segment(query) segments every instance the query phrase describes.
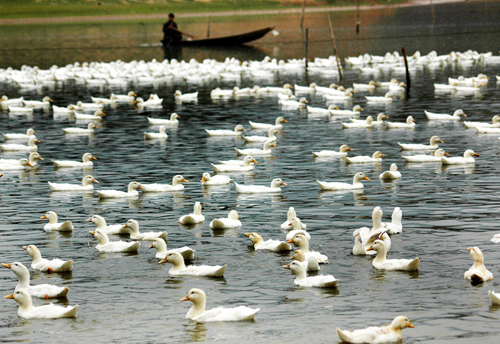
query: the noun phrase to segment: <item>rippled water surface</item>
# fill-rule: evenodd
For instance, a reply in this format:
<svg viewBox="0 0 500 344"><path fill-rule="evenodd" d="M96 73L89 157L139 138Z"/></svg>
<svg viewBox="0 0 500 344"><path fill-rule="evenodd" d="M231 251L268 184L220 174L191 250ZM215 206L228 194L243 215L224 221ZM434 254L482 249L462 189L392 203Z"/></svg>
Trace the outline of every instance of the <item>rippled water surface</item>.
<svg viewBox="0 0 500 344"><path fill-rule="evenodd" d="M46 258L74 259L74 272L61 274L32 273L33 284L49 283L71 287L67 300L53 301L58 304L80 304L77 319L27 320L17 317L17 304L11 300L0 301L0 337L3 341L64 342L182 342L201 341L277 343L337 342L336 327L351 329L390 322L397 315L406 314L417 328L404 330L404 343L497 343L500 308L491 306L487 292L499 286L497 279L474 287L462 277L473 261L465 248L478 245L484 253L486 266L498 279L500 251L489 239L500 230L498 222L500 167L498 135L480 135L457 122L427 122L423 110L450 113L461 107L472 121L488 121L499 112L499 91L495 83L499 66L480 65L464 68L455 65L442 69L424 69L413 75L410 98L387 106L366 104L363 94L356 94L352 103L336 103L341 109L360 104L370 116L383 111L394 121L403 121L410 114L418 121L415 130L341 129L340 120L308 116L306 111L280 109L275 96L213 102L208 93L217 86L228 88L234 84L191 86L184 84L144 88L128 86L146 99L153 92L164 98L163 109L140 111L125 106L110 111L94 136L62 136L62 128L75 125L74 121L40 112L29 118L1 113L1 132L23 132L28 126L37 129L40 153L45 160L36 169L25 172L5 172L0 181L2 215L0 243L2 262L19 261L28 266L32 261L21 246L36 244ZM211 172L210 163L237 157L233 148L245 146L241 139L207 137L204 129L231 128L240 123L249 131L248 120L271 123L280 115L289 121L279 136L271 158L259 158L254 174L230 174L239 183L268 185L273 178L281 178L288 184L280 196L238 195L233 185L203 189L199 182L203 172ZM99 254L94 248L96 241L88 232L96 227L84 221L94 214L104 215L110 225L136 218L143 231L168 230L169 248L188 246L196 250L194 264L229 264L224 278L168 277L169 264L158 265L148 242L142 242L139 254ZM291 205L311 232L311 248L327 255L330 263L322 266L321 274L332 274L340 280L336 290L295 287L291 273L280 266L289 263L289 254L254 251L244 232L258 231L264 238L284 239L285 234L280 228ZM394 236L389 258L421 258L419 273L386 272L373 269L370 258L351 255L353 229L371 225L371 212L376 205L383 207L385 221L389 221L394 206L402 207L404 234ZM79 159L87 150L98 158L91 173L99 182L95 189L125 189L129 181L170 183L173 176L180 173L190 182L181 193L142 194L137 200L100 201L96 194L49 193L48 181L78 183L86 173L79 169L55 170L50 160ZM196 324L184 318L190 305L179 301L193 286L207 291L207 307L244 305L261 308L254 322ZM439 135L447 152L461 156L468 147L481 154L471 166L445 167L434 164L405 164L397 142L426 143L432 135ZM433 82L446 83L448 76L470 76L485 72L491 81L479 96L434 95ZM310 151L337 148L347 143L355 150L349 155L370 155L378 149L387 155L381 165L348 165L339 159L314 160ZM167 142L144 141L142 133L159 129L148 125L146 116L167 118L174 110L181 116L179 128L169 128ZM360 170L372 179L361 192L320 192L315 180L348 181ZM92 91L79 87L67 86L49 94L60 107L92 96L108 96L112 90ZM56 210L61 220L71 220L76 228L73 234L45 233L41 217L47 210ZM242 228L213 232L208 225L213 218L226 216L233 208L239 212ZM179 226L178 217L191 212L195 201L201 201L206 223L192 227ZM277 74L272 84L316 82L327 86L332 80L301 74ZM174 90L200 91L199 102L175 105L173 97ZM0 270L0 290L10 295L17 281L13 273L5 269ZM380 182L377 176L397 162L403 178L394 182ZM373 78L348 70L342 84L349 87L354 82L366 82ZM14 98L19 95L14 88L2 83L0 92ZM306 95L312 106L325 106L322 96ZM402 75L379 74L377 80L403 79ZM25 154L1 153L0 158L22 158ZM252 86L259 81L243 79L241 86ZM42 97L36 94L24 94L25 99ZM252 135L266 132L251 130Z"/></svg>

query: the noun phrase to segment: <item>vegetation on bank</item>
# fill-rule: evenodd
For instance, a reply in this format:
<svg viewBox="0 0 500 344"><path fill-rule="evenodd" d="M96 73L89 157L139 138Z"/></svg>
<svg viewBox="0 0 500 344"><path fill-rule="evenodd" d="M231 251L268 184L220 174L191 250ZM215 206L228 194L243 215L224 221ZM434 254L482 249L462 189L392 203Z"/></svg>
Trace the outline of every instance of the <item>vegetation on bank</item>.
<svg viewBox="0 0 500 344"><path fill-rule="evenodd" d="M293 8L301 7L302 0L214 0L210 1L182 0L171 1L163 0L1 0L0 5L0 19L32 18L81 16L125 15L175 13L194 13L211 12L257 10ZM352 6L357 4L357 0L325 0L321 1L307 0L307 6ZM359 4L393 4L407 2L409 0L359 0Z"/></svg>

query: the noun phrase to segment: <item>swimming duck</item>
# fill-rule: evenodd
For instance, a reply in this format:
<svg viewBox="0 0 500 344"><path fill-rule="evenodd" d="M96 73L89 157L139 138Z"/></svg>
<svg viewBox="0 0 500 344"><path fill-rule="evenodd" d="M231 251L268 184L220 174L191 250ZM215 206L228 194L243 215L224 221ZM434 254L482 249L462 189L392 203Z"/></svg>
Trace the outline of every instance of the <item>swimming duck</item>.
<svg viewBox="0 0 500 344"><path fill-rule="evenodd" d="M205 217L203 216L201 212L202 208L200 202L196 202L194 206L194 208L193 213L188 215L184 215L180 217L178 222L182 224L190 225L200 223L204 221L205 221Z"/></svg>
<svg viewBox="0 0 500 344"><path fill-rule="evenodd" d="M334 104L330 104L328 108L326 109L324 108L307 106L308 115L309 114L320 114L329 115L331 110L338 110L338 107Z"/></svg>
<svg viewBox="0 0 500 344"><path fill-rule="evenodd" d="M398 170L397 164L396 163L392 163L394 164L391 164L390 169L389 171L385 171L379 175L379 179L382 180L392 180L401 178L402 175L401 174Z"/></svg>
<svg viewBox="0 0 500 344"><path fill-rule="evenodd" d="M8 106L8 109L11 114L18 115L32 115L33 113L34 107L32 106L23 107L13 106Z"/></svg>
<svg viewBox="0 0 500 344"><path fill-rule="evenodd" d="M315 251L310 251L309 248L309 241L306 236L302 233L298 233L290 240L286 242L289 243L294 243L300 247L301 251L305 254L307 260L309 257L313 257L317 259L319 263L325 263L329 260L327 256Z"/></svg>
<svg viewBox="0 0 500 344"><path fill-rule="evenodd" d="M82 180L82 185L72 184L65 184L48 182L49 187L51 191L85 191L90 192L94 190L94 185L93 187L92 183L99 183L93 176L89 175L86 175Z"/></svg>
<svg viewBox="0 0 500 344"><path fill-rule="evenodd" d="M291 250L290 245L283 241L275 240L270 239L266 241L263 240L262 236L255 232L250 233L244 233L250 240L253 244L255 250L267 250L275 252L282 252Z"/></svg>
<svg viewBox="0 0 500 344"><path fill-rule="evenodd" d="M28 130L27 128L26 134L22 134L10 133L2 134L5 140L11 139L15 140L22 139L30 139L30 138L35 136L36 134L35 130L33 128L29 128Z"/></svg>
<svg viewBox="0 0 500 344"><path fill-rule="evenodd" d="M271 147L276 147L276 145L272 142L274 141L266 141L265 143L264 141L263 149L250 148L248 149L241 149L235 148L237 155L252 155L250 156L259 155L268 155L272 154Z"/></svg>
<svg viewBox="0 0 500 344"><path fill-rule="evenodd" d="M54 258L56 259L49 260L42 258L41 253L38 248L34 245L29 245L27 246L23 246L23 249L27 251L29 255L33 258L32 264L31 265L32 269L50 273L55 272L63 272L72 271L73 265L73 260L65 261L60 259Z"/></svg>
<svg viewBox="0 0 500 344"><path fill-rule="evenodd" d="M98 159L96 158L90 153L85 153L82 157L82 162L77 161L59 160L52 160L52 161L57 168L64 168L77 167L92 168L94 163L90 160L94 160Z"/></svg>
<svg viewBox="0 0 500 344"><path fill-rule="evenodd" d="M439 149L434 152L434 155L421 155L407 156L403 156L403 157L406 161L407 162L418 163L437 162L441 163L441 158L446 155L449 156L448 152L447 154L443 149Z"/></svg>
<svg viewBox="0 0 500 344"><path fill-rule="evenodd" d="M347 157L346 160L347 163L377 163L382 162L382 157L386 155L384 154L383 154L379 151L377 151L372 154L372 157L368 156L363 156Z"/></svg>
<svg viewBox="0 0 500 344"><path fill-rule="evenodd" d="M98 191L99 198L103 199L106 198L120 198L137 197L139 194L137 190L138 189L143 189L142 185L140 183L136 182L130 182L128 185L128 191L126 192L115 190L102 190Z"/></svg>
<svg viewBox="0 0 500 344"><path fill-rule="evenodd" d="M70 115L74 115L75 113L76 108L75 105L71 104L67 105L69 106L63 107L59 107L55 105L53 105L52 110L55 117L57 116L55 115L63 115L65 114Z"/></svg>
<svg viewBox="0 0 500 344"><path fill-rule="evenodd" d="M489 296L493 305L500 305L500 294L496 293L493 291L488 291Z"/></svg>
<svg viewBox="0 0 500 344"><path fill-rule="evenodd" d="M239 220L239 216L237 211L233 210L231 210L227 218L218 218L211 221L210 226L211 229L226 229L239 227L243 226Z"/></svg>
<svg viewBox="0 0 500 344"><path fill-rule="evenodd" d="M384 124L385 122L382 120L386 119L390 118L389 117L383 113L379 113L377 116L377 120L371 122L372 126L379 126ZM366 120L367 119L363 120L358 119L350 118L350 121L354 123L364 123Z"/></svg>
<svg viewBox="0 0 500 344"><path fill-rule="evenodd" d="M167 240L167 235L168 235L166 231L160 232L152 232L140 233L139 229L139 225L137 221L132 219L131 219L127 221L127 222L123 227L123 229L127 229L127 227L130 231L130 238L134 240L137 240L152 241L156 238L161 238L165 240Z"/></svg>
<svg viewBox="0 0 500 344"><path fill-rule="evenodd" d="M211 99L228 99L234 96L234 89L225 89L223 90L218 87L212 90L211 89L210 95Z"/></svg>
<svg viewBox="0 0 500 344"><path fill-rule="evenodd" d="M312 154L316 157L344 157L348 155L347 151L352 151L352 149L347 145L341 145L339 151L327 150L320 151L316 152L312 152Z"/></svg>
<svg viewBox="0 0 500 344"><path fill-rule="evenodd" d="M337 191L340 190L351 190L362 189L365 187L364 186L361 182L361 180L366 180L370 181L370 180L363 172L359 172L354 175L352 184L339 182L332 182L330 183L324 182L317 180L318 185L319 185L321 190Z"/></svg>
<svg viewBox="0 0 500 344"><path fill-rule="evenodd" d="M403 228L402 223L402 211L399 207L395 207L392 214L392 219L391 223L382 223L383 227L387 229L387 233L392 235L395 234L402 233Z"/></svg>
<svg viewBox="0 0 500 344"><path fill-rule="evenodd" d="M462 109L458 109L452 114L454 115L438 113L434 113L424 110L424 112L428 120L452 120L459 121L461 116L466 117L467 117L465 113L464 113Z"/></svg>
<svg viewBox="0 0 500 344"><path fill-rule="evenodd" d="M255 129L269 129L273 128L279 130L283 128L282 122L283 123L287 123L287 120L280 116L281 117L276 118L274 126L273 124L258 123L250 121L249 122L252 128Z"/></svg>
<svg viewBox="0 0 500 344"><path fill-rule="evenodd" d="M306 257L304 253L299 249L300 250L295 250L293 255L289 258L292 260L295 260L303 265L307 272L312 271L320 271L321 269L320 267L317 259L313 257L309 257L306 261Z"/></svg>
<svg viewBox="0 0 500 344"><path fill-rule="evenodd" d="M308 86L303 86L295 84L294 87L296 93L312 93L316 92L316 83L312 83Z"/></svg>
<svg viewBox="0 0 500 344"><path fill-rule="evenodd" d="M151 184L146 184L142 183L142 190L145 192L161 192L180 191L184 190L184 185L180 184L183 182L189 183L189 181L185 179L182 175L177 175L172 178L172 183L171 185L167 184L159 184L155 183Z"/></svg>
<svg viewBox="0 0 500 344"><path fill-rule="evenodd" d="M341 342L352 343L367 343L371 344L390 343L402 342L402 330L406 328L413 328L416 326L412 325L406 316L397 316L389 326L377 327L373 326L363 329L359 329L352 331L340 330L338 327L336 330Z"/></svg>
<svg viewBox="0 0 500 344"><path fill-rule="evenodd" d="M174 97L176 102L189 101L197 101L198 99L198 92L183 94L182 93L180 90L176 90L174 94Z"/></svg>
<svg viewBox="0 0 500 344"><path fill-rule="evenodd" d="M283 265L282 267L290 270L297 276L294 280L294 284L299 286L306 287L332 288L337 288L338 280L332 275L322 275L307 277L306 274L306 269L304 265L299 262L294 260L288 265Z"/></svg>
<svg viewBox="0 0 500 344"><path fill-rule="evenodd" d="M188 295L181 299L181 301L191 301L193 305L186 315L186 318L198 322L211 322L234 321L249 321L254 320L255 317L260 308L254 309L243 306L232 308L227 308L219 307L209 310L205 310L206 304L206 295L204 291L200 289L194 288L189 291Z"/></svg>
<svg viewBox="0 0 500 344"><path fill-rule="evenodd" d="M464 277L465 279L473 282L480 283L493 279L493 274L485 268L484 263L484 257L482 251L477 247L470 247L466 250L470 252L470 253L474 261L474 263L471 268L464 273Z"/></svg>
<svg viewBox="0 0 500 344"><path fill-rule="evenodd" d="M137 95L134 91L130 91L125 95L118 95L111 93L110 98L110 100L112 100L116 102L118 104L126 104L133 105L134 100Z"/></svg>
<svg viewBox="0 0 500 344"><path fill-rule="evenodd" d="M303 97L298 100L300 101L294 100L281 100L280 102L281 106L287 109L287 110L296 109L305 109L307 106L308 102L306 98Z"/></svg>
<svg viewBox="0 0 500 344"><path fill-rule="evenodd" d="M217 130L211 130L205 129L209 136L241 136L243 131L246 131L242 125L236 125L234 129L235 130L225 130L221 129Z"/></svg>
<svg viewBox="0 0 500 344"><path fill-rule="evenodd" d="M219 175L211 176L208 172L204 172L201 181L202 186L219 185L224 185L232 183L233 181L234 180L229 177L224 175Z"/></svg>
<svg viewBox="0 0 500 344"><path fill-rule="evenodd" d="M268 132L268 137L262 136L243 136L243 138L245 141L246 142L273 142L277 140L277 138L275 135L276 133L280 134L278 133L280 132L273 128L270 128Z"/></svg>
<svg viewBox="0 0 500 344"><path fill-rule="evenodd" d="M0 163L0 170L24 170L26 166L30 167L34 167L33 166L27 159L20 159L19 161L18 159L16 164Z"/></svg>
<svg viewBox="0 0 500 344"><path fill-rule="evenodd" d="M280 179L278 178L272 181L270 187L257 185L241 185L237 183L235 183L235 185L237 193L279 193L282 191L280 186L287 186L287 184Z"/></svg>
<svg viewBox="0 0 500 344"><path fill-rule="evenodd" d="M376 89L377 83L373 80L371 80L368 84L354 83L353 84L353 89L356 91L372 91Z"/></svg>
<svg viewBox="0 0 500 344"><path fill-rule="evenodd" d="M381 220L382 220L383 212L381 208L378 206L373 209L372 214L372 221L373 225L371 229L367 227L364 227L354 230L353 235L355 238L359 236L360 237L363 250L361 250L356 254L363 255L374 255L377 253L374 251L367 251L368 248L372 246L375 240L379 239L385 241L387 253L391 247L391 239L387 233L388 229L386 229ZM355 248L356 246L356 238L355 240Z"/></svg>
<svg viewBox="0 0 500 344"><path fill-rule="evenodd" d="M412 116L408 116L405 123L395 122L385 122L387 128L415 128L415 122L416 122Z"/></svg>
<svg viewBox="0 0 500 344"><path fill-rule="evenodd" d="M374 250L378 253L375 258L372 262L373 267L377 269L383 270L404 271L418 271L420 261L418 257L413 259L386 259L387 251L386 245L383 240L375 240L373 245L367 249L367 251Z"/></svg>
<svg viewBox="0 0 500 344"><path fill-rule="evenodd" d="M157 264L161 264L167 262L175 265L170 269L168 273L173 276L178 275L190 275L208 277L223 277L227 264L220 266L219 265L213 266L203 265L199 266L191 265L187 267L185 265L183 256L177 252L170 252L165 255L165 257Z"/></svg>
<svg viewBox="0 0 500 344"><path fill-rule="evenodd" d="M148 121L150 125L169 125L174 126L179 124L178 118L180 118L180 116L176 113L172 113L170 117L170 119L158 119L147 117Z"/></svg>
<svg viewBox="0 0 500 344"><path fill-rule="evenodd" d="M294 207L289 207L289 209L287 213L287 220L281 225L281 229L288 230L292 229L292 221L295 217L296 218L300 221L300 220L297 216ZM306 229L307 227L307 225L301 222L301 227L302 229Z"/></svg>
<svg viewBox="0 0 500 344"><path fill-rule="evenodd" d="M345 129L352 128L366 128L373 127L373 123L372 125L373 120L372 116L367 116L367 117L364 121L345 123L341 123L343 128Z"/></svg>
<svg viewBox="0 0 500 344"><path fill-rule="evenodd" d="M310 235L306 230L306 226L302 223L298 217L294 217L288 224L291 228L291 232L290 230L286 235L286 239L287 241L293 239L297 233L301 233L305 235L308 240L310 240Z"/></svg>
<svg viewBox="0 0 500 344"><path fill-rule="evenodd" d="M30 285L30 274L28 270L21 262L15 262L10 264L2 263L1 265L6 268L10 269L16 274L19 279L19 281L15 288L15 291L22 289L26 290L31 296L48 299L51 298L61 298L66 297L69 291L69 287L59 287L54 285L46 284L34 285Z"/></svg>
<svg viewBox="0 0 500 344"><path fill-rule="evenodd" d="M390 103L394 100L395 96L390 92L388 92L383 96L365 96L367 102Z"/></svg>
<svg viewBox="0 0 500 344"><path fill-rule="evenodd" d="M167 139L168 137L167 133L166 132L166 128L163 124L161 127L160 125L159 131L158 133L150 132L145 132L144 135L145 140L162 139Z"/></svg>
<svg viewBox="0 0 500 344"><path fill-rule="evenodd" d="M342 110L334 109L329 111L330 116L358 116L360 115L360 111L364 111L364 109L359 105L355 105L352 110Z"/></svg>
<svg viewBox="0 0 500 344"><path fill-rule="evenodd" d="M492 119L492 123L482 122L477 122L465 121L463 122L466 128L468 129L481 127L486 128L500 128L500 115L494 115Z"/></svg>
<svg viewBox="0 0 500 344"><path fill-rule="evenodd" d="M136 108L137 109L142 110L146 108L161 108L163 99L162 98L154 99L149 98L146 102L143 98L139 97L138 97L134 100L134 104Z"/></svg>
<svg viewBox="0 0 500 344"><path fill-rule="evenodd" d="M17 165L25 167L26 166L30 166L23 162L22 163L22 159L16 160L18 159L0 159L0 165ZM28 160L31 165L30 167L34 167L38 165L37 160L44 160L40 155L38 152L30 152Z"/></svg>
<svg viewBox="0 0 500 344"><path fill-rule="evenodd" d="M430 139L430 143L429 145L419 144L403 144L398 142L398 144L401 148L403 150L432 150L437 149L439 148L437 144L438 143L445 143L437 136L432 136Z"/></svg>
<svg viewBox="0 0 500 344"><path fill-rule="evenodd" d="M75 118L78 122L79 119L80 121L87 120L94 120L101 121L106 114L101 110L96 110L93 115L91 115L75 113Z"/></svg>
<svg viewBox="0 0 500 344"><path fill-rule="evenodd" d="M11 106L22 106L23 104L24 99L23 97L17 98L13 98L9 99L6 95L3 95L0 99L0 103L2 110L8 110L8 107Z"/></svg>
<svg viewBox="0 0 500 344"><path fill-rule="evenodd" d="M170 252L177 252L181 254L185 261L186 260L190 260L194 259L194 250L186 246L180 248L168 250L166 241L162 238L155 238L149 249L156 248L157 252L155 257L161 259L165 258L166 254Z"/></svg>
<svg viewBox="0 0 500 344"><path fill-rule="evenodd" d="M35 143L40 143L40 141L35 137L31 137L28 142L28 145L16 144L4 144L0 145L0 149L3 151L35 151L39 150Z"/></svg>
<svg viewBox="0 0 500 344"><path fill-rule="evenodd" d="M82 128L64 128L62 129L65 134L86 134L86 135L95 133L94 132L94 128L95 129L99 127L94 123L89 123L86 129Z"/></svg>
<svg viewBox="0 0 500 344"><path fill-rule="evenodd" d="M66 232L75 230L74 229L74 227L71 221L66 221L62 223L58 223L58 218L57 214L53 211L49 211L39 219L46 219L50 222L44 226L44 230L48 232L53 231L62 231Z"/></svg>
<svg viewBox="0 0 500 344"><path fill-rule="evenodd" d="M127 228L123 228L123 225L119 224L111 225L107 225L106 221L102 216L98 215L93 215L93 216L85 221L90 222L91 222L97 226L96 229L97 231L97 228L100 232L105 233L109 235L114 234L129 234L130 230Z"/></svg>
<svg viewBox="0 0 500 344"><path fill-rule="evenodd" d="M95 237L99 244L94 248L100 252L114 253L127 252L138 252L140 245L140 241L132 242L116 241L110 242L108 235L104 232L98 229L94 231L89 231L89 233Z"/></svg>
<svg viewBox="0 0 500 344"><path fill-rule="evenodd" d="M232 165L228 164L216 165L212 164L212 166L215 172L246 172L253 171L255 167L254 163L255 164L259 164L258 163L252 156L248 155L243 160L244 165L243 166L239 165Z"/></svg>
<svg viewBox="0 0 500 344"><path fill-rule="evenodd" d="M441 159L442 165L446 165L467 164L476 162L473 156L480 156L479 154L470 149L467 149L464 153L463 157L454 157L448 158L444 156Z"/></svg>
<svg viewBox="0 0 500 344"><path fill-rule="evenodd" d="M32 299L30 294L25 289L21 289L16 291L12 294L5 296L5 298L9 299L13 299L19 304L18 315L19 316L26 319L45 319L68 318L76 317L76 314L79 306L69 306L65 307L57 306L53 304L45 305L34 307L32 303Z"/></svg>
<svg viewBox="0 0 500 344"><path fill-rule="evenodd" d="M78 101L76 105L76 108L81 110L82 111L89 111L93 112L99 110L103 110L104 104L100 103L92 103L94 102L89 103L85 103L81 101Z"/></svg>

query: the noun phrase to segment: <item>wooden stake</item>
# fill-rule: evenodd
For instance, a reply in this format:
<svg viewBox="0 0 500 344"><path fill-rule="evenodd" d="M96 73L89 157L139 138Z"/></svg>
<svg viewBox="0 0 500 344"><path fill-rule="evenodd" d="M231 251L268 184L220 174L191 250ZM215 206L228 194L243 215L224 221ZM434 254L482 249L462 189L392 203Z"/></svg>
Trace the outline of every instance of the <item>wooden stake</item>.
<svg viewBox="0 0 500 344"><path fill-rule="evenodd" d="M406 86L405 93L406 99L408 99L410 90L411 83L409 69L408 64L406 51L404 47L402 47L402 52L404 59L405 66L406 72Z"/></svg>
<svg viewBox="0 0 500 344"><path fill-rule="evenodd" d="M305 14L306 1L308 0L304 0L302 7L301 21L300 24L301 29L303 29L303 25Z"/></svg>
<svg viewBox="0 0 500 344"><path fill-rule="evenodd" d="M343 72L342 72L340 60L337 49L334 35L333 28L330 15L331 14L327 13L329 24L330 29L331 37L332 44L335 56L336 56L336 60L339 73L340 77L340 81L342 81L343 77Z"/></svg>
<svg viewBox="0 0 500 344"><path fill-rule="evenodd" d="M211 37L210 36L210 24L211 16L208 16L208 21L207 34L207 38Z"/></svg>
<svg viewBox="0 0 500 344"><path fill-rule="evenodd" d="M305 65L306 73L307 75L308 61L308 28L306 28L305 31L305 38L304 42L305 46Z"/></svg>

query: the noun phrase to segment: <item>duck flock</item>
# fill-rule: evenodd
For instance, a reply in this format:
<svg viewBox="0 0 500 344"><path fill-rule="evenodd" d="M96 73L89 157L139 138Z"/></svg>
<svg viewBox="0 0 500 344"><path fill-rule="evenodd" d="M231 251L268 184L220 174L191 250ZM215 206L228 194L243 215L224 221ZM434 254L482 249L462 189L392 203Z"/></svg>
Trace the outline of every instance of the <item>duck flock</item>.
<svg viewBox="0 0 500 344"><path fill-rule="evenodd" d="M161 273L165 264L169 272L156 276L180 279L191 288L184 297L177 289L159 290L147 297L153 302L189 301L193 304L185 317L197 323L233 321L259 321L258 312L262 310L269 318L280 305L253 301L242 292L238 293L237 307L217 307L206 310L207 299L214 304L224 294L212 285L207 293L201 288L244 266L243 260L263 254L274 275L282 275L285 268L294 275L282 291L322 289L341 293L346 276L334 277L338 260L336 245L325 239L328 225L340 217L356 217L351 206L347 215L337 209L333 219L323 209L318 216L299 198L287 198L287 193L298 193L294 176L300 174L300 185L307 185L307 191L327 195L323 207L337 207L340 197L353 195L355 203L366 201L363 190L372 188L373 179L379 179L384 193L395 200L399 184L414 169L424 165L422 173L429 173L428 167L462 167L467 174L485 157L479 147L468 147L462 152L450 151L444 138L450 128L479 134L500 134L500 115L492 116L492 122L482 122L466 108L422 108L418 114L394 115L394 106L406 103L403 58L396 52L380 56L364 55L345 59L347 75L356 82L339 84L335 58L315 58L305 69L304 60L277 61L268 57L262 61L175 61L92 62L45 69L25 66L19 70L9 68L0 70L0 86L4 94L0 101L3 116L0 170L5 192L11 194L23 185L23 174L33 177L39 172L44 176L29 187L50 198L50 202L23 198L21 202L34 202L46 224L31 224L51 235L40 242L26 242L6 252L2 265L16 274L3 273L3 285L11 286L8 298L17 301L19 317L27 319L73 318L86 309L72 302L73 289L78 290L78 282L51 284L51 276L77 271L91 260L100 259L101 269L113 269L116 259L136 256ZM417 275L430 261L400 247L408 229L405 223L405 212L416 213L408 202L387 201L383 204L372 203L360 217L367 225L360 228L342 228L341 241L350 243L343 259L353 265L357 256L366 256L374 270L400 271L391 280ZM416 53L408 58L413 85L422 82L422 71L434 73L441 70L464 71L491 70L500 64L500 57L471 51L444 55ZM402 340L402 329L414 327L408 317L387 311L391 325L352 330L337 317L328 322L343 343L390 343ZM500 77L480 72L467 76L456 75L430 89L436 99L479 101ZM158 199L174 197L174 205L169 208L165 230L150 231L149 221L131 218L119 224L107 224L125 219L127 211L146 199L159 215ZM492 284L493 274L486 268L481 248L464 243L459 254L468 249L474 263L471 268L452 272L476 285ZM96 256L61 257L55 245L49 245L54 232L82 247L94 246ZM200 249L168 243L167 234L182 242L190 242L190 230L202 231L205 221L215 239ZM379 131L396 132L400 142L383 141L374 152L360 146L358 141ZM219 264L211 254L229 236L245 242L232 247L239 255ZM268 224L277 231L263 230L246 211L257 205L260 212L271 211L275 202L281 203L278 214L268 214ZM134 169L129 170L125 160L117 171L93 150L112 156L126 151ZM152 149L158 154L174 154L186 163L169 167L162 158L151 159ZM212 105L222 112L233 106L234 116L213 115L215 120L199 120ZM152 180L148 172L160 169L172 183ZM107 148L110 129L122 136L119 144ZM221 204L220 194L236 194L238 203ZM320 135L311 128L319 122L331 132L330 136ZM384 223L382 206L391 205L392 219ZM500 305L500 294L488 290L491 305ZM253 271L247 275L249 285L264 277ZM2 245L18 244L13 233L9 233ZM199 146L201 141L211 149L182 150L187 146ZM291 81L304 80L305 75L316 81L305 86ZM111 220L105 212L112 209L123 216ZM180 138L180 131L197 128L198 132ZM411 139L418 131L424 131L425 141ZM326 166L334 166L343 173L332 176ZM28 266L39 273L32 285ZM238 112L239 104L246 104L255 110ZM140 137L127 126L143 126ZM289 152L286 162L280 159L282 146ZM7 222L2 228L5 234L15 224ZM380 170L384 161L391 161L388 171ZM4 313L14 313L14 307L4 307ZM206 222L205 206L213 216ZM486 256L486 264L491 269L495 264ZM500 233L489 241L500 243ZM380 322L376 313L367 319ZM312 167L301 170L305 160ZM80 198L94 206L82 206ZM335 258L319 251L335 252ZM397 149L402 155L388 156ZM264 180L259 174L275 176ZM143 251L144 245L157 252ZM299 135L311 136L311 143ZM188 206L194 211L182 215ZM168 313L169 318L183 315ZM49 298L60 301L47 304ZM121 118L111 123L113 116ZM188 192L201 198L189 197Z"/></svg>

